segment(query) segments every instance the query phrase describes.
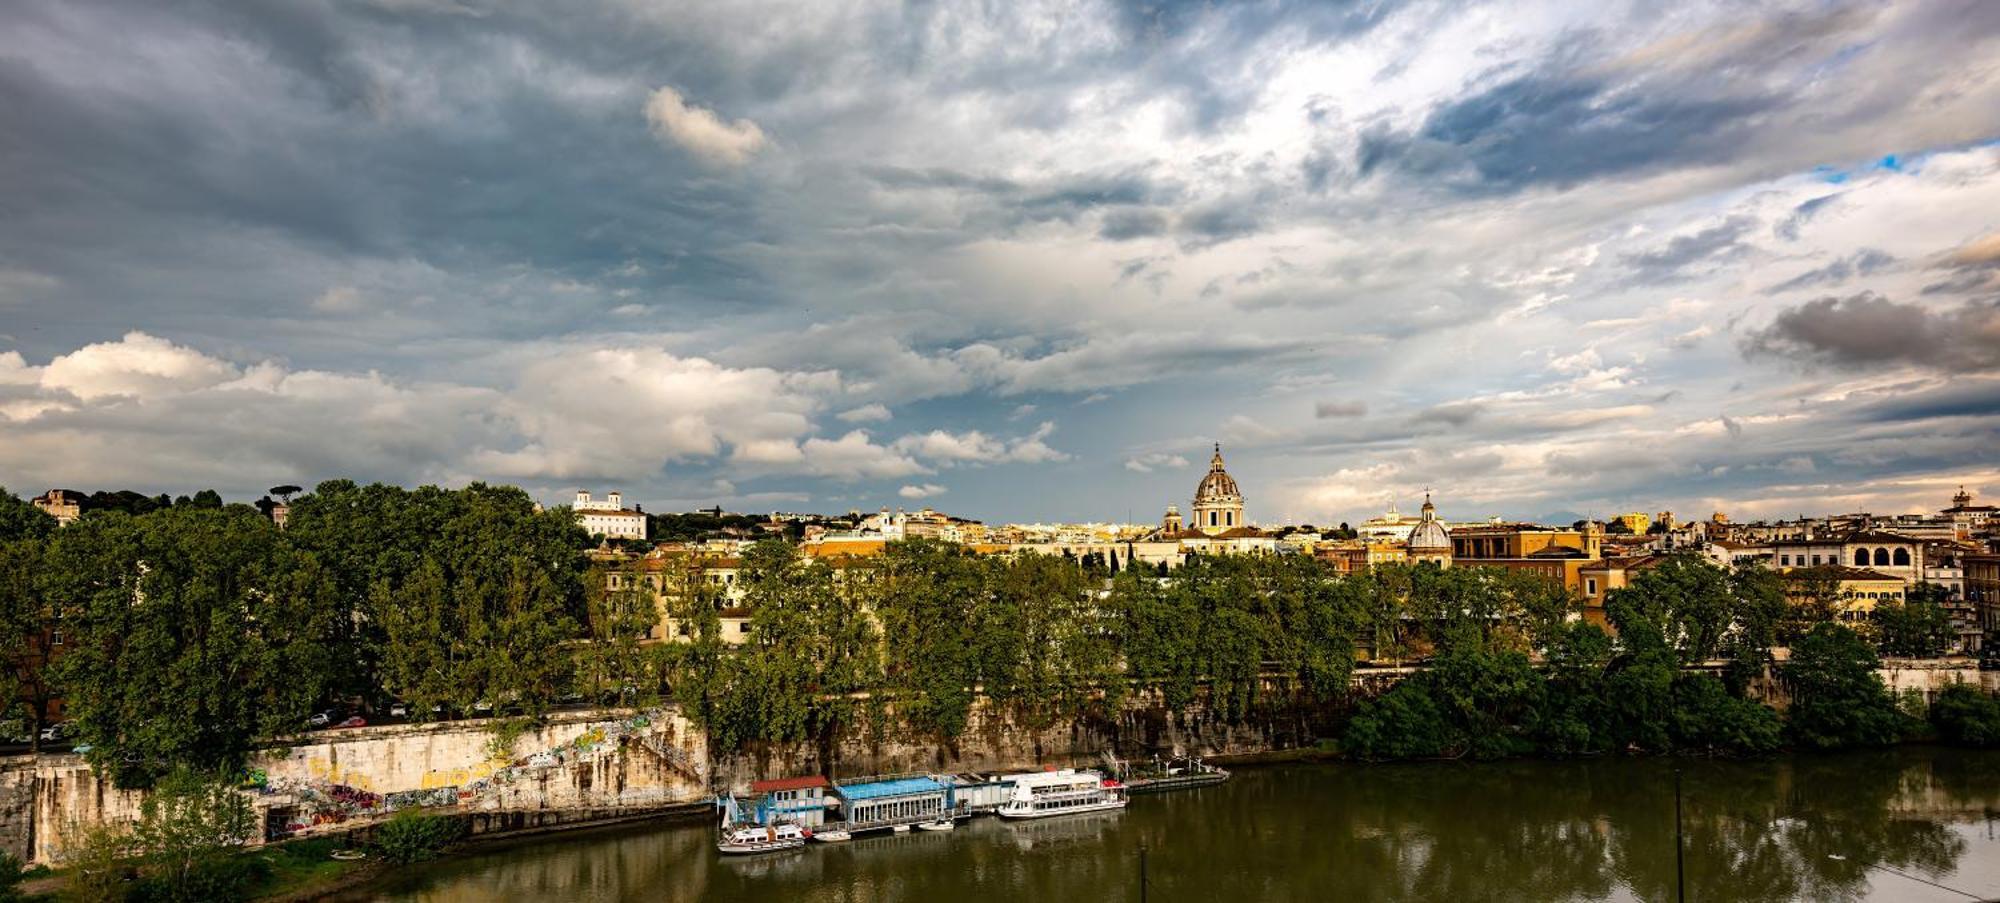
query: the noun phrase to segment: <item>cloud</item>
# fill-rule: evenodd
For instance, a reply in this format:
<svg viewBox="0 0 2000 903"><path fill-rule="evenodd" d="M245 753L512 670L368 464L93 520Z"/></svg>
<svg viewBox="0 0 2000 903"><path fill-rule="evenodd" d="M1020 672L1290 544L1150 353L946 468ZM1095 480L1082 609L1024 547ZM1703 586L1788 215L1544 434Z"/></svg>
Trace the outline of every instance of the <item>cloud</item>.
<svg viewBox="0 0 2000 903"><path fill-rule="evenodd" d="M1418 412L1409 419L1413 425L1442 425L1461 428L1476 419L1484 412L1484 405L1474 402L1453 402L1434 406Z"/></svg>
<svg viewBox="0 0 2000 903"><path fill-rule="evenodd" d="M1314 416L1319 419L1351 418L1364 416L1369 408L1365 401L1357 399L1346 400L1316 402L1314 409Z"/></svg>
<svg viewBox="0 0 2000 903"><path fill-rule="evenodd" d="M1839 367L1861 367L1900 364L1958 372L1975 372L2000 368L2000 302L1967 302L1955 310L1935 311L1924 306L1895 302L1871 291L1843 298L1825 297L1781 312L1769 326L1747 335L1742 345L1746 358L1767 355Z"/></svg>
<svg viewBox="0 0 2000 903"><path fill-rule="evenodd" d="M872 403L859 407L844 411L835 416L840 420L851 423L876 422L889 420L893 416L886 406L879 403Z"/></svg>
<svg viewBox="0 0 2000 903"><path fill-rule="evenodd" d="M1823 266L1805 272L1764 289L1763 294L1773 295L1805 288L1840 284L1857 275L1869 275L1895 262L1894 256L1875 249L1863 249L1850 256L1837 259Z"/></svg>
<svg viewBox="0 0 2000 903"><path fill-rule="evenodd" d="M905 454L872 442L864 430L854 430L836 439L811 438L802 443L801 452L809 473L845 481L852 481L864 478L895 478L933 472Z"/></svg>
<svg viewBox="0 0 2000 903"><path fill-rule="evenodd" d="M1755 221L1745 215L1732 215L1722 221L1695 231L1674 236L1657 248L1625 255L1622 260L1632 270L1632 281L1643 284L1675 281L1692 277L1690 271L1701 265L1712 265L1734 259L1748 252L1750 247L1740 239L1754 227Z"/></svg>
<svg viewBox="0 0 2000 903"><path fill-rule="evenodd" d="M1185 470L1191 466L1190 461L1182 455L1157 452L1151 452L1126 459L1123 465L1126 469L1141 473L1149 473L1157 469Z"/></svg>
<svg viewBox="0 0 2000 903"><path fill-rule="evenodd" d="M647 100L644 112L650 128L659 140L678 146L697 158L713 165L729 167L741 166L767 145L767 138L757 124L747 119L725 122L713 111L689 104L679 91L672 87L659 87Z"/></svg>
<svg viewBox="0 0 2000 903"><path fill-rule="evenodd" d="M133 331L117 341L91 344L54 359L41 371L39 382L44 389L65 392L87 402L114 395L141 398L211 387L233 380L239 372L235 366L157 337Z"/></svg>
<svg viewBox="0 0 2000 903"><path fill-rule="evenodd" d="M1067 460L1069 456L1048 446L1044 440L1054 432L1054 422L1045 422L1029 435L1007 440L992 437L976 430L958 433L935 429L926 433L904 435L892 444L893 449L945 465L960 464L1039 463Z"/></svg>
<svg viewBox="0 0 2000 903"><path fill-rule="evenodd" d="M926 483L918 485L904 485L897 491L900 497L913 500L931 498L945 494L948 490L941 485L930 483Z"/></svg>

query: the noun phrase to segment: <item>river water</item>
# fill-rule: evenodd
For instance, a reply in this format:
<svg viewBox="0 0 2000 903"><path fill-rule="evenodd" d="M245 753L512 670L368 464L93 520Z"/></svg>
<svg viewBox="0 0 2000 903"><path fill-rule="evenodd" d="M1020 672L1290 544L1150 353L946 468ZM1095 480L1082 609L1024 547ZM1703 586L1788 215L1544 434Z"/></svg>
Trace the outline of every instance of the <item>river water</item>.
<svg viewBox="0 0 2000 903"><path fill-rule="evenodd" d="M406 870L350 899L417 901L743 901L807 903L1139 900L1140 848L1144 847L1150 901L1341 900L1423 901L1674 900L1676 887L1674 768L1681 768L1686 901L1838 900L1963 901L1967 896L1925 885L1919 877L1983 897L2000 898L2000 753L1914 747L1886 751L1741 762L1624 759L1375 765L1315 764L1240 768L1224 786L1134 798L1125 812L1014 823L981 817L952 832L913 832L744 859L718 857L709 825L663 824L555 837Z"/></svg>

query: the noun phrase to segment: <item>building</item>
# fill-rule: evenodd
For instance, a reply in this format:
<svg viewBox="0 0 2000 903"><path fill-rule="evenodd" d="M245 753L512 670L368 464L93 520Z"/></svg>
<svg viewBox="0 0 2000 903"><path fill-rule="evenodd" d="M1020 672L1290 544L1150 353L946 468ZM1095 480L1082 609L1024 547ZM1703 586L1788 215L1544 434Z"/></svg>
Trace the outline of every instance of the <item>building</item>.
<svg viewBox="0 0 2000 903"><path fill-rule="evenodd" d="M836 786L841 812L849 830L863 830L873 827L937 821L953 809L953 786L929 777L907 777Z"/></svg>
<svg viewBox="0 0 2000 903"><path fill-rule="evenodd" d="M1226 471L1218 443L1215 448L1210 468L1199 484L1192 505L1193 529L1210 534L1217 534L1247 525L1244 519L1244 500L1236 482Z"/></svg>
<svg viewBox="0 0 2000 903"><path fill-rule="evenodd" d="M43 494L32 499L31 505L55 518L60 526L67 526L78 518L82 512L82 494L69 490L51 489Z"/></svg>
<svg viewBox="0 0 2000 903"><path fill-rule="evenodd" d="M1638 572L1654 567L1667 560L1665 556L1642 555L1634 557L1608 557L1582 565L1579 569L1581 584L1579 593L1585 601L1586 610L1602 610L1611 592L1627 587Z"/></svg>
<svg viewBox="0 0 2000 903"><path fill-rule="evenodd" d="M1177 534L1183 531L1182 519L1177 506L1169 505L1162 519L1160 532L1164 534Z"/></svg>
<svg viewBox="0 0 2000 903"><path fill-rule="evenodd" d="M1793 569L1785 574L1787 598L1794 604L1803 604L1814 601L1821 592L1831 592L1836 607L1835 616L1842 620L1863 620L1870 616L1879 602L1902 602L1908 585L1902 577L1869 569L1834 565L1821 565Z"/></svg>
<svg viewBox="0 0 2000 903"><path fill-rule="evenodd" d="M829 794L830 782L822 776L805 776L753 782L750 789L754 799L753 810L756 823L767 825L788 821L811 829L824 824L827 810L839 802Z"/></svg>
<svg viewBox="0 0 2000 903"><path fill-rule="evenodd" d="M1629 512L1612 518L1610 524L1611 532L1617 532L1636 535L1645 535L1649 530L1652 522L1648 515L1642 512Z"/></svg>
<svg viewBox="0 0 2000 903"><path fill-rule="evenodd" d="M1450 567L1453 555L1452 541L1449 531L1436 517L1436 510L1427 492L1418 522L1411 530L1405 543L1407 559L1414 563L1432 563L1442 567Z"/></svg>
<svg viewBox="0 0 2000 903"><path fill-rule="evenodd" d="M623 506L621 492L611 491L604 502L597 502L588 490L577 490L572 508L577 521L590 535L616 539L646 540L647 536L647 519L644 513L635 507L628 509Z"/></svg>
<svg viewBox="0 0 2000 903"><path fill-rule="evenodd" d="M1496 567L1538 575L1580 594L1582 589L1581 568L1603 558L1604 532L1595 521L1586 523L1582 529L1555 528L1523 523L1497 524L1451 530L1452 558L1455 567ZM1594 623L1605 624L1604 611L1599 607L1585 609L1585 617Z"/></svg>
<svg viewBox="0 0 2000 903"><path fill-rule="evenodd" d="M1964 538L1981 533L2000 520L2000 508L1990 505L1974 505L1972 494L1961 485L1958 492L1952 497L1953 506L1942 510L1940 514L1950 519L1961 532L1957 538Z"/></svg>
<svg viewBox="0 0 2000 903"><path fill-rule="evenodd" d="M1986 633L2000 632L2000 552L1965 553L1959 557L1962 574L1965 600L1977 608L1980 625Z"/></svg>

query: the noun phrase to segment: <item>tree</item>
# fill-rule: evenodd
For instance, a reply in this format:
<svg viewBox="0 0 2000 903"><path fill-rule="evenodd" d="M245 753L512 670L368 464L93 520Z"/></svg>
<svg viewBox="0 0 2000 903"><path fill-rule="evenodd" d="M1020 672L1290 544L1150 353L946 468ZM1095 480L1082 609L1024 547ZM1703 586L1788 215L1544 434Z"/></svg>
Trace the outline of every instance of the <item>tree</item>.
<svg viewBox="0 0 2000 903"><path fill-rule="evenodd" d="M2000 747L2000 700L1971 685L1955 684L1939 693L1930 705L1928 717L1942 739L1957 745L1979 747Z"/></svg>
<svg viewBox="0 0 2000 903"><path fill-rule="evenodd" d="M1909 726L1878 675L1879 661L1873 649L1862 637L1842 625L1818 624L1792 647L1792 659L1786 673L1792 683L1794 700L1786 715L1786 730L1792 742L1800 746L1825 749L1851 746L1884 745L1901 740Z"/></svg>
<svg viewBox="0 0 2000 903"><path fill-rule="evenodd" d="M1943 588L1930 584L1919 584L1905 601L1877 603L1872 616L1877 629L1879 646L1884 655L1908 658L1934 658L1944 655L1954 634L1949 615L1942 606Z"/></svg>
<svg viewBox="0 0 2000 903"><path fill-rule="evenodd" d="M1729 577L1723 569L1698 557L1683 554L1671 556L1654 566L1638 571L1625 588L1611 591L1606 602L1606 615L1622 634L1639 630L1656 635L1676 654L1679 665L1693 665L1713 657L1736 616L1738 606Z"/></svg>
<svg viewBox="0 0 2000 903"><path fill-rule="evenodd" d="M241 506L221 509L173 508L141 517L100 515L82 519L52 539L37 587L50 607L63 613L67 650L53 665L55 681L93 765L128 787L143 787L180 766L212 773L240 768L255 741L302 725L314 701L325 696L329 652L320 646L332 615L312 611L322 601L319 571L300 572L268 522Z"/></svg>
<svg viewBox="0 0 2000 903"><path fill-rule="evenodd" d="M57 522L54 517L31 504L9 493L4 486L0 486L0 542L7 542L23 539L45 539L56 531Z"/></svg>
<svg viewBox="0 0 2000 903"><path fill-rule="evenodd" d="M141 815L131 839L147 861L150 896L176 901L202 901L238 898L249 875L228 861L233 852L254 836L255 820L249 801L226 780L179 769L164 778L141 803Z"/></svg>
<svg viewBox="0 0 2000 903"><path fill-rule="evenodd" d="M37 580L45 565L46 543L39 539L24 537L0 541L0 644L0 698L0 719L20 718L26 725L31 748L39 750L40 733L55 696L50 677L50 665L58 649L63 625L38 588Z"/></svg>

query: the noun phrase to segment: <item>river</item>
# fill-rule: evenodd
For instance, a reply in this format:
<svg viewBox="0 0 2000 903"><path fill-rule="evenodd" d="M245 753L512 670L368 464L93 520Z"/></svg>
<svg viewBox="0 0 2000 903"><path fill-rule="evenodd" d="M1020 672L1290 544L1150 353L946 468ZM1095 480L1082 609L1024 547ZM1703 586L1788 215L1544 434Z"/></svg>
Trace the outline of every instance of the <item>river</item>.
<svg viewBox="0 0 2000 903"><path fill-rule="evenodd" d="M1840 900L1947 901L1969 898L1919 882L1918 877L1984 897L2000 897L2000 753L1913 747L1885 751L1737 762L1624 759L1375 765L1311 764L1240 768L1224 786L1135 798L1125 812L1013 824L981 817L952 832L895 834L762 857L723 860L713 851L713 828L697 824L660 824L554 837L404 870L348 899L412 901L692 901L813 903L1138 900L1139 849L1146 847L1150 901L1329 900L1427 901L1674 900L1676 886L1674 768L1682 768L1685 896L1688 901Z"/></svg>

